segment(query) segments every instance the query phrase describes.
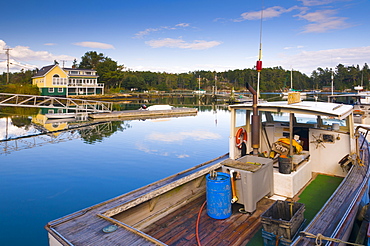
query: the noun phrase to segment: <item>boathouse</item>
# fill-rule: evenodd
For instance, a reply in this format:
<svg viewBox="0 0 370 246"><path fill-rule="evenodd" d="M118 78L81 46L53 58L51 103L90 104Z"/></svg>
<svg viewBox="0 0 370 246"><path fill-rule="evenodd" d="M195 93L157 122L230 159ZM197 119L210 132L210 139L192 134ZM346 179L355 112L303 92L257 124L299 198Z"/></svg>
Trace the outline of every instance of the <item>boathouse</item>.
<svg viewBox="0 0 370 246"><path fill-rule="evenodd" d="M67 97L71 95L89 95L104 94L104 83L98 83L97 80L98 76L96 71L89 69L67 68L63 68L56 64L42 67L32 78L32 83L40 88L41 95L48 96L60 96Z"/></svg>

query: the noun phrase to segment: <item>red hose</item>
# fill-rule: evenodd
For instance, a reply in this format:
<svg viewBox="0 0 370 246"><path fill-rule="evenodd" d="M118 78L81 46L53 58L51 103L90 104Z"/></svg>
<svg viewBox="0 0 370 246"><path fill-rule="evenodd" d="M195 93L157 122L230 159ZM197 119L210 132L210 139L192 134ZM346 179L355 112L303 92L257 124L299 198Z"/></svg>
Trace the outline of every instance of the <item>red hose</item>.
<svg viewBox="0 0 370 246"><path fill-rule="evenodd" d="M196 238L198 245L199 246L201 246L201 243L199 237L199 224L201 213L206 203L206 200L201 207L198 213L198 215L196 223Z"/></svg>

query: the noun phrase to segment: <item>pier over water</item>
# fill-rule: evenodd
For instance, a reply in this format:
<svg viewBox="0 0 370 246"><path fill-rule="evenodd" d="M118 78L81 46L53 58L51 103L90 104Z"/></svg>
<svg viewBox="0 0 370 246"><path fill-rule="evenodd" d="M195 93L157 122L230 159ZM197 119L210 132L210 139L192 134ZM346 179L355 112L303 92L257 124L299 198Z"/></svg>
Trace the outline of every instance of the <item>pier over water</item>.
<svg viewBox="0 0 370 246"><path fill-rule="evenodd" d="M112 112L112 102L104 102L92 100L77 99L57 97L44 96L32 95L12 94L8 93L0 93L0 106L26 107L45 108L52 108L61 109L74 110L77 112L90 112L94 113L107 112Z"/></svg>

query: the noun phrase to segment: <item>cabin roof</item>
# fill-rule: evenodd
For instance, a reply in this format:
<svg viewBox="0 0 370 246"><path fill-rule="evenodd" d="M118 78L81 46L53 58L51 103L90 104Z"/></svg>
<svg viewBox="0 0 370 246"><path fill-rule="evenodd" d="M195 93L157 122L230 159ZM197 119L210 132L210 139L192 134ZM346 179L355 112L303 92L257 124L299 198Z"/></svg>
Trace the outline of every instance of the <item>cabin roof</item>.
<svg viewBox="0 0 370 246"><path fill-rule="evenodd" d="M326 102L304 101L298 103L290 104L286 101L278 101L274 102L264 102L258 103L257 107L259 111L283 112L288 113L295 113L315 115L319 115L340 118L338 119L343 119L352 113L353 109L352 105L339 104ZM228 106L232 109L237 109L252 110L253 108L251 103L247 103L243 104L238 104Z"/></svg>
<svg viewBox="0 0 370 246"><path fill-rule="evenodd" d="M331 95L327 96L330 98L345 97L359 97L370 96L370 94L366 93L350 93L348 94Z"/></svg>

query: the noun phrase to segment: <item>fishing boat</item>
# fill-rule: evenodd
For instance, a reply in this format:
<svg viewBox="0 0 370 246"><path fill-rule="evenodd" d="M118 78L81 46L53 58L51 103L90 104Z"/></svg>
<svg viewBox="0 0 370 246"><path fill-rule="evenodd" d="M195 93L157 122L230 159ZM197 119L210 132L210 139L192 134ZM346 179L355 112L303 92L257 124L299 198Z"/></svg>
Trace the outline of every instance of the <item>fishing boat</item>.
<svg viewBox="0 0 370 246"><path fill-rule="evenodd" d="M370 92L368 91L363 91L362 92L363 88L362 86L357 86L353 88L358 91L356 92L358 93L346 93L342 94L330 95L328 97L328 102L333 102L342 104L346 104L353 105L354 109L354 119L355 123L359 124L370 125Z"/></svg>
<svg viewBox="0 0 370 246"><path fill-rule="evenodd" d="M231 112L229 146L229 153L138 189L52 221L45 226L48 233L50 246L73 245L246 245L263 226L263 238L265 245L312 245L321 240L328 240L326 245L334 245L334 241L346 242L349 238L357 213L362 206L368 202L369 160L369 148L368 143L354 126L353 119L353 106L324 102L302 101L258 102L257 92L248 85L254 99L252 103L235 104L228 106ZM305 206L297 202L297 197L314 178L317 173L344 178L342 182L307 226L304 216ZM288 207L288 218L276 218L270 212L282 203ZM278 224L283 221L290 224ZM286 238L281 234L287 234Z"/></svg>
<svg viewBox="0 0 370 246"><path fill-rule="evenodd" d="M76 117L76 113L48 113L44 115L49 119L61 119L70 118L74 118Z"/></svg>
<svg viewBox="0 0 370 246"><path fill-rule="evenodd" d="M289 89L282 91L281 95L282 97L286 97L287 98L289 93L296 92L300 92L300 96L305 97L303 96L308 96L306 95L311 93L304 92L297 90L293 89L293 69L291 69L290 76L290 82L291 84Z"/></svg>

